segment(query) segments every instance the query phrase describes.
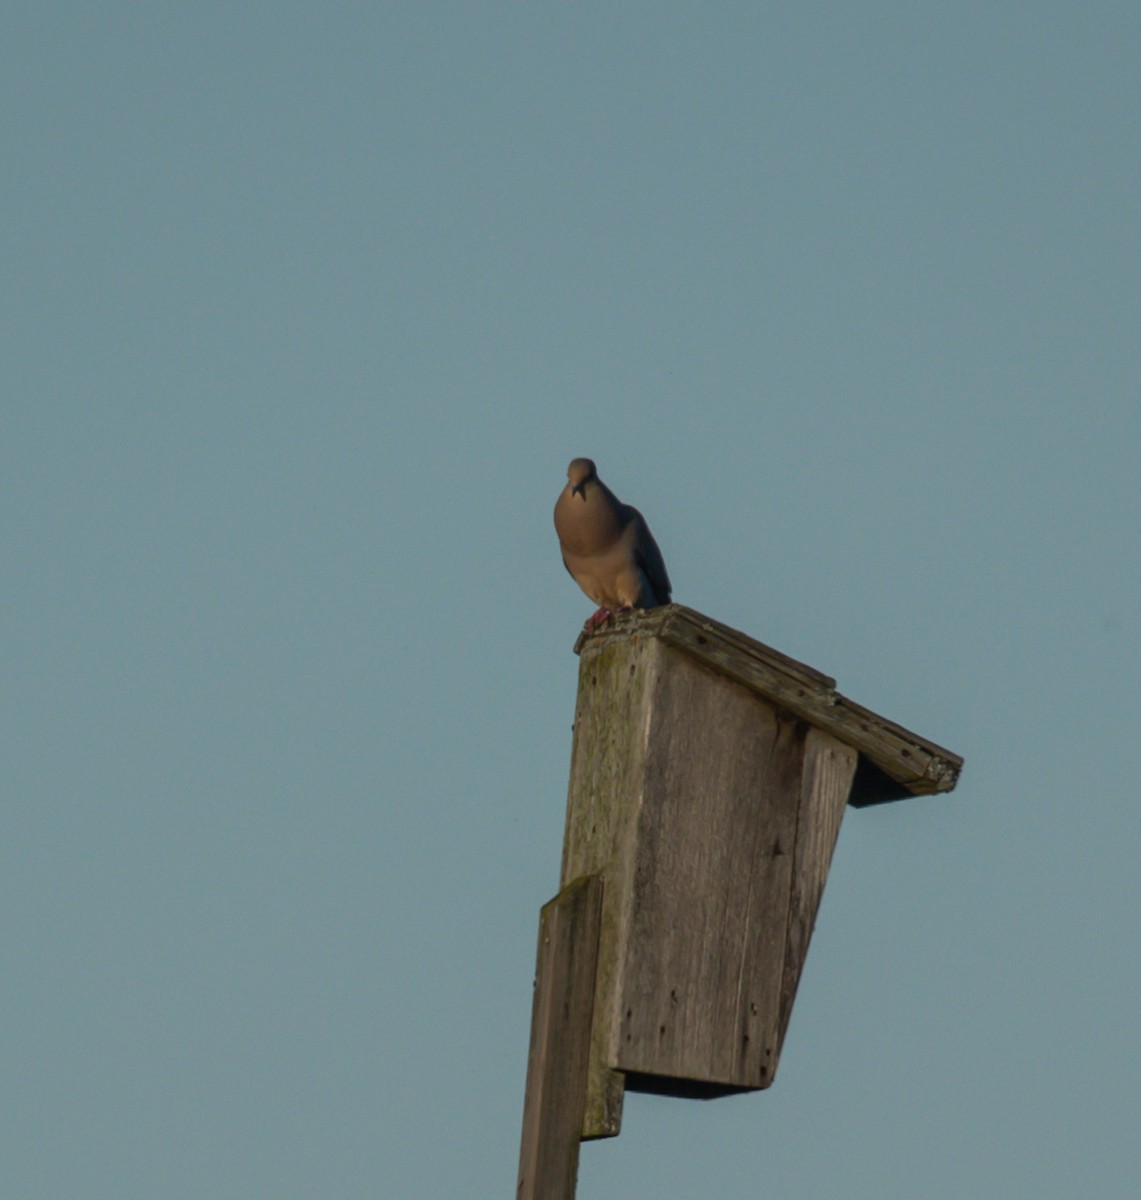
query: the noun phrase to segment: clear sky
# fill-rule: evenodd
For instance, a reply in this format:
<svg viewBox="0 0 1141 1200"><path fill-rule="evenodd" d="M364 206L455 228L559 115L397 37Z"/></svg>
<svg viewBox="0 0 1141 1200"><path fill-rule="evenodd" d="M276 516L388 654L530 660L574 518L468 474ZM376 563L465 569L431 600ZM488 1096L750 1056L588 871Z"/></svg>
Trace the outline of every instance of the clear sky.
<svg viewBox="0 0 1141 1200"><path fill-rule="evenodd" d="M550 513L570 457L590 454L613 489L647 514L681 601L836 676L842 692L967 757L955 794L848 813L774 1088L709 1104L629 1096L621 1138L583 1147L579 1200L728 1196L808 1200L1133 1199L1141 1188L1141 749L1137 697L1141 652L1141 8L1136 3L768 4L108 3L8 4L0 28L4 685L0 718L1 1195L12 1200L489 1200L514 1194L538 910L557 888L577 663L570 648L591 607L561 568Z"/></svg>

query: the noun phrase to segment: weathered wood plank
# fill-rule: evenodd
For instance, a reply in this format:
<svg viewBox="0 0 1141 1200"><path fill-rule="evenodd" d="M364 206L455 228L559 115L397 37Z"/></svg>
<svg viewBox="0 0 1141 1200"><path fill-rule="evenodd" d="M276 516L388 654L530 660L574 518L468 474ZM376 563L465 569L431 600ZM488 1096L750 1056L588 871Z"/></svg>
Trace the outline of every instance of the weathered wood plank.
<svg viewBox="0 0 1141 1200"><path fill-rule="evenodd" d="M906 729L837 693L830 713L831 719L827 727L837 738L855 747L900 787L881 795L862 798L861 805L902 798L908 795L926 795L953 790L964 762L961 757L915 735Z"/></svg>
<svg viewBox="0 0 1141 1200"><path fill-rule="evenodd" d="M575 650L593 652L600 643L637 636L660 638L812 724L854 747L878 769L858 795L858 803L869 804L905 796L949 791L954 787L963 763L960 756L859 705L836 692L834 679L685 606L671 605L651 610L619 615L591 637L580 636Z"/></svg>
<svg viewBox="0 0 1141 1200"><path fill-rule="evenodd" d="M793 856L792 886L781 990L780 1045L786 1033L797 988L809 946L855 770L858 756L853 748L817 729L810 729L806 741L799 813Z"/></svg>
<svg viewBox="0 0 1141 1200"><path fill-rule="evenodd" d="M666 649L654 680L651 725L631 898L630 927L621 982L617 1066L629 1072L730 1087L761 1088L771 1083L779 1042L781 971L773 966L783 962L806 726L790 717L781 718L771 705L674 649Z"/></svg>
<svg viewBox="0 0 1141 1200"><path fill-rule="evenodd" d="M580 661L561 878L562 886L582 875L601 874L605 882L591 1050L587 1079L583 1139L614 1137L620 1132L624 1095L624 1075L615 1069L618 976L629 930L629 909L636 834L645 758L645 706L653 662L660 649L653 639L628 640L599 647Z"/></svg>
<svg viewBox="0 0 1141 1200"><path fill-rule="evenodd" d="M517 1200L574 1200L583 1117L603 887L600 877L589 876L572 882L541 910L531 1036L524 1107Z"/></svg>

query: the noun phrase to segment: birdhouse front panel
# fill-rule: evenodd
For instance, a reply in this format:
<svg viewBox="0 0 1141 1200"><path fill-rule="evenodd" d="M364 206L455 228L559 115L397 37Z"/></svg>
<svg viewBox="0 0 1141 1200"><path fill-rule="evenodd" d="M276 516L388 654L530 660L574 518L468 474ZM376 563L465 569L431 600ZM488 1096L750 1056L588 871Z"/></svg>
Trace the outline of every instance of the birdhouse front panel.
<svg viewBox="0 0 1141 1200"><path fill-rule="evenodd" d="M635 843L630 916L618 1002L616 1063L623 1071L726 1087L762 1088L771 1082L779 1049L781 995L805 741L807 726L677 651L662 646L648 697L648 733Z"/></svg>

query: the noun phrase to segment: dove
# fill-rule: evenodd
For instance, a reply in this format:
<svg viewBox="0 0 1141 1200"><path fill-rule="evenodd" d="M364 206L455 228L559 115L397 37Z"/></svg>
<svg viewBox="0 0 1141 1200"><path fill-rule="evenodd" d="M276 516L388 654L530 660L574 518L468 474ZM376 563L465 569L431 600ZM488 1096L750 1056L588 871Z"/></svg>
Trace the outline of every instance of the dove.
<svg viewBox="0 0 1141 1200"><path fill-rule="evenodd" d="M554 521L565 567L583 591L600 608L585 622L590 633L607 621L614 612L638 608L651 608L670 603L672 587L659 548L639 511L621 502L598 477L594 461L579 457L569 463L567 482L554 507Z"/></svg>

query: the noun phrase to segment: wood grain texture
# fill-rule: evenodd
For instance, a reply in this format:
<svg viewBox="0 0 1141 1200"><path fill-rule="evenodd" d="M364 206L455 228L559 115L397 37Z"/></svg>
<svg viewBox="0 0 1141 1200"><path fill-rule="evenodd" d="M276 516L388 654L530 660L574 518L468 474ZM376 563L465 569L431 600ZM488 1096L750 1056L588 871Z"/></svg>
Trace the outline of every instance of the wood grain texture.
<svg viewBox="0 0 1141 1200"><path fill-rule="evenodd" d="M635 636L660 638L774 703L854 747L877 769L865 775L866 785L852 798L862 806L908 796L950 791L956 784L962 765L961 757L838 694L834 679L700 613L678 604L616 616L592 636L581 635L575 649L581 653L598 644Z"/></svg>
<svg viewBox="0 0 1141 1200"><path fill-rule="evenodd" d="M779 1037L781 1046L789 1024L793 1003L814 927L856 766L858 755L854 749L818 729L810 729L806 739L800 802L793 856L792 886L788 914L788 926L781 986Z"/></svg>
<svg viewBox="0 0 1141 1200"><path fill-rule="evenodd" d="M603 888L600 877L590 876L574 881L541 910L534 997L517 1192L517 1200L574 1200L583 1117Z"/></svg>
<svg viewBox="0 0 1141 1200"><path fill-rule="evenodd" d="M618 977L628 933L634 849L645 762L647 688L660 647L654 639L631 638L619 643L601 645L580 661L561 879L563 886L581 875L600 874L605 882L596 986L595 1010L583 1126L583 1139L615 1136L620 1132L624 1095L624 1076L615 1069L614 1047Z"/></svg>
<svg viewBox="0 0 1141 1200"><path fill-rule="evenodd" d="M618 1067L629 1072L732 1088L762 1088L771 1082L779 1044L780 993L806 726L791 718L781 718L771 704L675 650L668 650L655 678L630 909L630 928L621 976Z"/></svg>

